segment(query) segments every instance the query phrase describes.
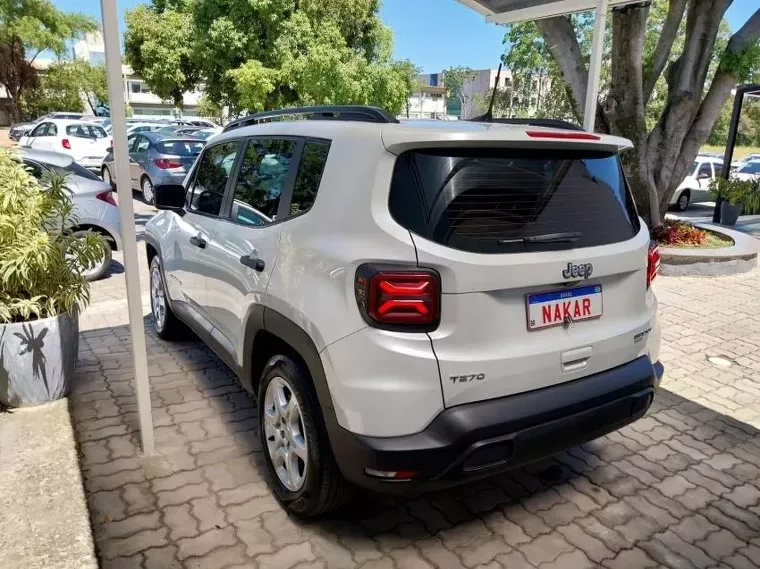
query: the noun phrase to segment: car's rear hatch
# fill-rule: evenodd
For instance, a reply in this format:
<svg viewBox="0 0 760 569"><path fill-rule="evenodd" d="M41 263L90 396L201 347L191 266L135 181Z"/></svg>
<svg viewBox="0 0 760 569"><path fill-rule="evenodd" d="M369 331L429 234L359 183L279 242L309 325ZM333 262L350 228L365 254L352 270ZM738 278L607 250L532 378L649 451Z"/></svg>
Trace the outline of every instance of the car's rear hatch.
<svg viewBox="0 0 760 569"><path fill-rule="evenodd" d="M156 166L172 174L183 175L189 170L205 145L205 141L197 139L165 139L156 143L156 151L160 156L154 158L153 160Z"/></svg>
<svg viewBox="0 0 760 569"><path fill-rule="evenodd" d="M410 231L417 252L418 264L439 271L441 278L441 324L430 335L440 368L445 406L449 406L543 388L611 368L634 359L646 351L648 331L653 327L654 299L647 291L647 255L649 240L647 229L640 224L617 154L619 147L577 132L578 137L519 141L489 140L385 144L397 157L388 205L395 220Z"/></svg>

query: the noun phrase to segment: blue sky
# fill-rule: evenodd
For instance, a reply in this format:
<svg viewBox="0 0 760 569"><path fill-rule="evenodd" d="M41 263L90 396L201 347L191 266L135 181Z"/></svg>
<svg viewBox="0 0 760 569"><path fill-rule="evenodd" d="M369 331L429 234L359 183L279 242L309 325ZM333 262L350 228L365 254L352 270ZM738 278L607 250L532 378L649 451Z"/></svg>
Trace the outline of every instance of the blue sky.
<svg viewBox="0 0 760 569"><path fill-rule="evenodd" d="M503 49L502 41L505 30L495 25L486 23L483 17L454 0L384 0L380 16L394 30L395 58L410 59L426 72L438 72L451 65L465 65L475 68L496 67ZM758 0L734 0L726 15L732 31L738 29L756 8ZM85 2L81 0L53 0L56 6L67 11L85 11L100 20L100 2L92 0ZM141 0L117 0L121 14L138 4ZM120 27L123 31L123 17Z"/></svg>

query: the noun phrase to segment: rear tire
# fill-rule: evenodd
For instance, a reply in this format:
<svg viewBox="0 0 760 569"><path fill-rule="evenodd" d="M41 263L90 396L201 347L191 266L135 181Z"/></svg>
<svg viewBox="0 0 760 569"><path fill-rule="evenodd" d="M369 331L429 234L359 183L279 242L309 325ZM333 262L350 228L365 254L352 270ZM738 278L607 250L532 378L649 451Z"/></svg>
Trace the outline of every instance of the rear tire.
<svg viewBox="0 0 760 569"><path fill-rule="evenodd" d="M347 502L352 494L352 488L342 475L335 461L323 424L320 409L307 372L299 367L293 359L283 354L272 357L265 367L259 386L258 395L259 424L262 449L270 476L270 484L277 499L286 509L301 517L314 517L338 508ZM290 420L277 411L272 401L272 394L278 390L284 394L290 418L299 413L294 425L277 428ZM288 472L283 472L284 466L275 469L273 460L287 451L287 458L278 460L285 464L295 455L294 463L297 473L293 478ZM304 462L299 452L289 449L298 449L308 457ZM286 487L295 478L296 483ZM277 432L286 434L278 436ZM295 404L290 403L295 398Z"/></svg>
<svg viewBox="0 0 760 569"><path fill-rule="evenodd" d="M144 202L149 205L154 205L155 202L154 187L152 182L148 176L143 176L140 182L140 187L142 194Z"/></svg>
<svg viewBox="0 0 760 569"><path fill-rule="evenodd" d="M103 259L91 269L82 273L84 277L88 282L92 282L101 279L109 272L112 259L112 250L110 242L104 238L105 244L105 250ZM82 238L87 235L88 231L78 231L73 233L76 238Z"/></svg>
<svg viewBox="0 0 760 569"><path fill-rule="evenodd" d="M114 182L109 169L107 166L103 166L101 172L101 177L105 183L109 184L109 185L115 192L116 188L115 182Z"/></svg>
<svg viewBox="0 0 760 569"><path fill-rule="evenodd" d="M684 190L678 197L675 206L675 210L682 212L687 210L690 202L690 190Z"/></svg>
<svg viewBox="0 0 760 569"><path fill-rule="evenodd" d="M185 326L176 316L171 308L165 284L160 260L157 254L152 260L150 266L150 285L151 311L153 318L154 326L159 337L165 340L170 340L180 338L185 331Z"/></svg>

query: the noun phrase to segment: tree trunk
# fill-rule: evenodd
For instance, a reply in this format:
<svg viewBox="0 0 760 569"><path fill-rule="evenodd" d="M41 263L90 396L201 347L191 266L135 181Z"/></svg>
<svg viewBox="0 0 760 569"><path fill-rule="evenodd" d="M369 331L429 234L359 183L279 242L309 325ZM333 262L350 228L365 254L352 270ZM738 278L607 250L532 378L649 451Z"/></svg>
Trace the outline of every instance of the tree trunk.
<svg viewBox="0 0 760 569"><path fill-rule="evenodd" d="M605 100L597 109L598 129L630 139L635 147L622 155L625 170L640 213L653 228L661 223L673 193L683 179L701 147L706 141L731 90L741 79L742 63L738 63L760 36L760 8L731 39L705 96L704 91L720 22L732 0L703 0L691 2L672 0L653 60L645 65L642 59L649 7L639 5L617 9L613 13L613 52L611 60L611 79ZM554 17L536 23L563 76L575 114L582 120L588 74L572 24L568 17ZM652 132L647 134L646 107L655 84L664 71L668 86L667 103ZM677 61L665 69L684 11L686 15L684 49Z"/></svg>

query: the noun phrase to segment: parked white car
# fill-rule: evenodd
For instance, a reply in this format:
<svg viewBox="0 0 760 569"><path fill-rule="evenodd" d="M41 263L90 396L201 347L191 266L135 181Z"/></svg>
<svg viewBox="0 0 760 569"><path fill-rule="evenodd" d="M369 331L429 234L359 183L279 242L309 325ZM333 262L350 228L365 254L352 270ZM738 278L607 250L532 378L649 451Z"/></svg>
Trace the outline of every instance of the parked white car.
<svg viewBox="0 0 760 569"><path fill-rule="evenodd" d="M127 136L135 133L144 132L150 132L155 131L161 129L164 125L159 123L151 122L146 122L142 123L135 123L127 125Z"/></svg>
<svg viewBox="0 0 760 569"><path fill-rule="evenodd" d="M736 171L732 173L732 177L739 180L760 180L760 159L748 161L741 165Z"/></svg>
<svg viewBox="0 0 760 569"><path fill-rule="evenodd" d="M77 218L77 226L71 229L83 232L89 230L101 234L109 246L105 256L101 261L84 273L85 278L90 281L99 279L109 272L112 256L112 251L121 249L120 222L118 209L111 187L90 171L75 163L71 156L61 153L30 149L21 149L20 156L25 165L30 169L33 176L40 180L49 173L62 173L68 176L67 183L72 193L72 200Z"/></svg>
<svg viewBox="0 0 760 569"><path fill-rule="evenodd" d="M99 170L101 164L112 144L112 140L103 127L95 123L72 120L46 120L35 127L29 134L22 137L19 143L21 147L25 147L70 155L76 163L88 169Z"/></svg>
<svg viewBox="0 0 760 569"><path fill-rule="evenodd" d="M738 170L747 163L751 161L755 161L760 160L760 153L752 153L754 154L749 154L738 160L731 162L731 170Z"/></svg>
<svg viewBox="0 0 760 569"><path fill-rule="evenodd" d="M188 325L236 372L245 388L257 396L261 450L276 498L299 515L317 515L344 503L352 484L388 493L436 490L526 464L618 429L646 414L662 376L657 301L651 286L660 258L624 179L619 154L632 146L626 139L574 130L560 122L540 125L397 120L381 109L347 106L272 111L238 119L207 144L182 184L156 185L156 205L160 211L144 227L153 321L157 334L165 340ZM271 121L308 113L314 120Z"/></svg>
<svg viewBox="0 0 760 569"><path fill-rule="evenodd" d="M704 155L699 155L695 160L689 173L672 196L669 204L679 211L685 211L688 207L690 203L712 201L709 191L709 185L715 178L720 176L724 160Z"/></svg>

